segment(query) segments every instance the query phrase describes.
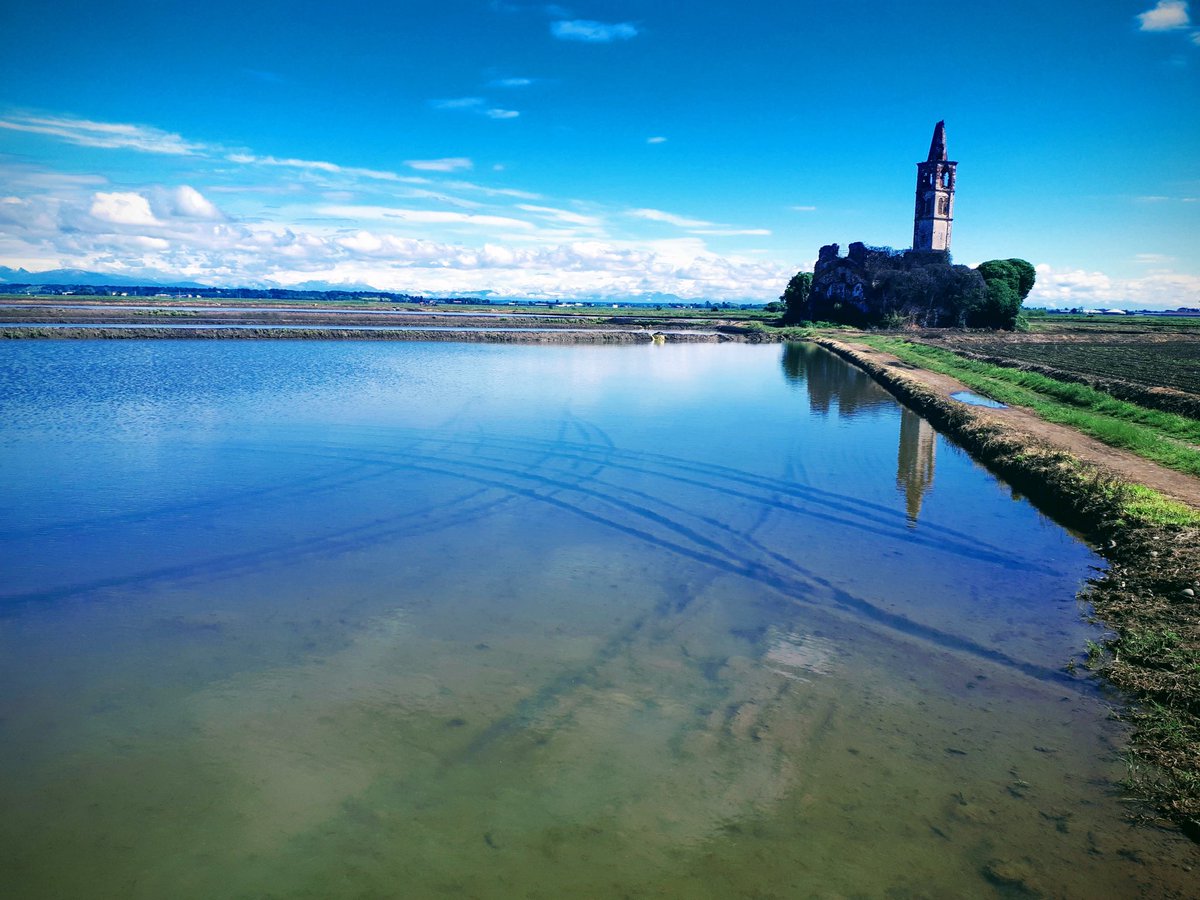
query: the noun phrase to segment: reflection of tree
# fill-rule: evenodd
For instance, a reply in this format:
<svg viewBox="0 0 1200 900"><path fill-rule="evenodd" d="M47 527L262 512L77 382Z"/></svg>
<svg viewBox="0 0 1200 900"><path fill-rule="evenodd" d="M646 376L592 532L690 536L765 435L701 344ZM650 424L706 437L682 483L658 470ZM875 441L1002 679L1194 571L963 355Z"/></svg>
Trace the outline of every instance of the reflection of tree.
<svg viewBox="0 0 1200 900"><path fill-rule="evenodd" d="M805 377L807 356L805 351L810 348L806 345L794 343L784 343L781 363L785 378L789 383L796 384L804 383Z"/></svg>
<svg viewBox="0 0 1200 900"><path fill-rule="evenodd" d="M902 408L897 474L896 479L898 489L904 490L907 516L910 525L916 525L924 495L932 486L935 465L936 433L927 421L907 408Z"/></svg>
<svg viewBox="0 0 1200 900"><path fill-rule="evenodd" d="M836 399L839 416L850 416L860 412L888 406L893 402L883 389L876 384L870 376L816 345L806 344L784 344L781 363L785 378L793 384L806 383L811 410L827 415Z"/></svg>

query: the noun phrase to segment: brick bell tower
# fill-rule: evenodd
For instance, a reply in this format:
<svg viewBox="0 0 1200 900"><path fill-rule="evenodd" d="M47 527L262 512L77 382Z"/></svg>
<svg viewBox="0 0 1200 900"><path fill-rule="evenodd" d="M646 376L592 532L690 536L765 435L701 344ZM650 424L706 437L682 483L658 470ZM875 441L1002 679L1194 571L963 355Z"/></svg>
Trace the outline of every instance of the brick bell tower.
<svg viewBox="0 0 1200 900"><path fill-rule="evenodd" d="M957 162L949 161L947 157L944 121L939 121L935 127L927 160L918 164L913 242L913 249L917 251L950 251L956 171Z"/></svg>

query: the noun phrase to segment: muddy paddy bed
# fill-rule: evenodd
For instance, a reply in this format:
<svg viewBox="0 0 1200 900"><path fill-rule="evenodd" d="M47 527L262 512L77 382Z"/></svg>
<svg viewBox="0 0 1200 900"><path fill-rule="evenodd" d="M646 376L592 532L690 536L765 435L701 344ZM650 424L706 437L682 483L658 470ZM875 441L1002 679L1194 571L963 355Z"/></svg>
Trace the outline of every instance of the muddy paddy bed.
<svg viewBox="0 0 1200 900"><path fill-rule="evenodd" d="M1172 832L1130 825L1119 793L1121 728L1093 680L1063 671L1098 634L1073 596L1101 561L1077 539L1033 510L860 372L814 346L521 347L414 343L48 341L5 344L2 359L4 497L0 600L0 884L10 896L842 896L1188 896L1196 847Z"/></svg>

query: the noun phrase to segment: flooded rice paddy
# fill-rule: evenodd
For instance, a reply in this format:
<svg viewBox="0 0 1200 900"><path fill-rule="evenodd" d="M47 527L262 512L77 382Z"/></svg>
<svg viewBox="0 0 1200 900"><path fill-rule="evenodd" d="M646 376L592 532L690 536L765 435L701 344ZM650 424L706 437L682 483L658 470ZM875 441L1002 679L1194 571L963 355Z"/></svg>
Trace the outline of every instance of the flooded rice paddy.
<svg viewBox="0 0 1200 900"><path fill-rule="evenodd" d="M1196 847L1171 833L1129 825L1119 789L1121 733L1096 685L1064 670L1098 634L1074 594L1101 561L857 371L817 347L722 345L575 347L241 341L20 342L0 348L0 463L0 894L15 897L735 897L1190 896Z"/></svg>

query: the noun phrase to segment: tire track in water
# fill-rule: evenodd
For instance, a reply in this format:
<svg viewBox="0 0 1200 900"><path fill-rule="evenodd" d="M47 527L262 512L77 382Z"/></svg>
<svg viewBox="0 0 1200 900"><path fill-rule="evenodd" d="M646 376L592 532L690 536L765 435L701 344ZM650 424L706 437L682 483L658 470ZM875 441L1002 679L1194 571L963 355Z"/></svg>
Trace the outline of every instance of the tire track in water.
<svg viewBox="0 0 1200 900"><path fill-rule="evenodd" d="M843 609L895 632L981 658L1043 680L1074 682L1063 674L1013 657L959 636L884 610L838 587L789 558L735 532L712 517L700 515L701 524L733 536L793 573L791 577L760 561L734 561L726 555L726 543L640 503L613 496L613 492L629 493L634 490L603 482L608 494L584 484L596 483L605 466L603 460L592 460L592 470L573 481L541 474L527 466L524 470L490 463L408 453L401 458L395 451L375 451L369 456L347 456L345 447L323 444L306 455L327 456L330 450L337 451L335 458L344 463L386 465L394 472L409 470L462 480L479 486L476 497L496 490L501 496L472 510L461 510L462 498L391 517L379 518L328 534L261 551L253 551L109 578L48 591L2 596L7 605L24 601L50 600L89 591L169 579L179 580L204 574L208 580L262 570L268 565L293 562L316 553L332 554L372 545L434 526L428 519L431 512L450 513L436 523L437 528L477 520L515 497L553 506L637 540L721 572L745 578L776 591L795 602L826 609L810 597L819 586ZM637 527L596 509L562 499L561 494L576 495L587 504L610 507L643 526ZM642 501L664 506L659 497L639 491L631 495ZM535 468L557 460L551 452L535 462ZM491 445L490 438L466 444L477 449ZM743 499L764 503L767 499L743 493ZM807 516L806 510L791 505L786 511ZM573 454L577 461L589 461L586 455ZM589 430L576 426L586 441ZM566 435L566 421L560 424L560 434ZM692 481L714 491L713 485Z"/></svg>
<svg viewBox="0 0 1200 900"><path fill-rule="evenodd" d="M626 470L643 475L652 475L736 498L830 524L852 528L877 537L893 538L907 545L916 545L941 552L946 552L974 561L994 564L1008 569L1060 576L1060 571L1041 565L1033 564L951 529L931 527L927 531L942 531L950 540L939 540L930 534L914 534L906 519L892 510L862 501L853 501L867 507L873 513L870 519L844 502L822 503L820 510L777 499L773 496L748 493L737 488L725 486L713 480L699 480L670 471L657 471L639 466L629 461L618 461L637 455L614 449L580 453L581 445L569 445L572 452L558 454L586 459L599 453L605 457L606 468ZM880 524L875 516L875 510L883 510L897 523L894 527ZM495 445L507 444L526 449L520 441L491 438L488 443ZM473 455L478 456L478 444L458 438L457 444L475 451ZM785 487L765 483L778 492L789 493ZM840 509L845 515L832 515L823 509ZM501 463L504 459L491 456L491 461ZM349 453L362 448L343 447ZM664 463L655 463L660 468L666 468ZM679 467L689 469L690 465Z"/></svg>
<svg viewBox="0 0 1200 900"><path fill-rule="evenodd" d="M964 653L1013 670L1039 680L1068 684L1077 683L1063 672L1016 658L972 640L885 610L790 561L797 572L797 578L790 578L758 562L737 563L720 554L724 548L722 544L651 510L551 478L479 463L430 460L420 463L408 460L408 467L433 474L450 475L516 493L531 500L554 506L650 545L728 574L743 577L779 592L793 601L827 611L822 605L810 598L815 586L822 588L836 604L861 619L881 625L896 633L920 639L944 649ZM691 546L615 519L581 505L563 500L556 493L573 490L588 500L616 507L654 526L660 526L697 546ZM456 465L463 469L474 469L522 479L556 489L552 494L468 471L454 472L445 465Z"/></svg>
<svg viewBox="0 0 1200 900"><path fill-rule="evenodd" d="M11 616L24 604L52 601L93 591L171 580L182 582L202 576L208 581L254 573L272 565L292 564L313 555L335 555L361 549L398 538L466 524L490 514L518 499L515 495L505 494L472 508L463 509L464 504L476 501L493 491L493 487L481 487L436 505L358 524L333 532L270 548L226 555L89 581L46 590L0 594L0 618ZM397 474L397 461L388 457L383 461L370 461L366 464L377 467L375 478ZM272 446L259 448L253 452L330 458L307 450L287 450ZM568 424L565 418L559 428L565 439ZM549 461L550 454L544 453L537 465ZM451 513L431 520L430 513ZM599 471L601 466L593 464L593 471ZM339 455L336 459L343 461L347 458ZM412 524L397 525L406 520Z"/></svg>

